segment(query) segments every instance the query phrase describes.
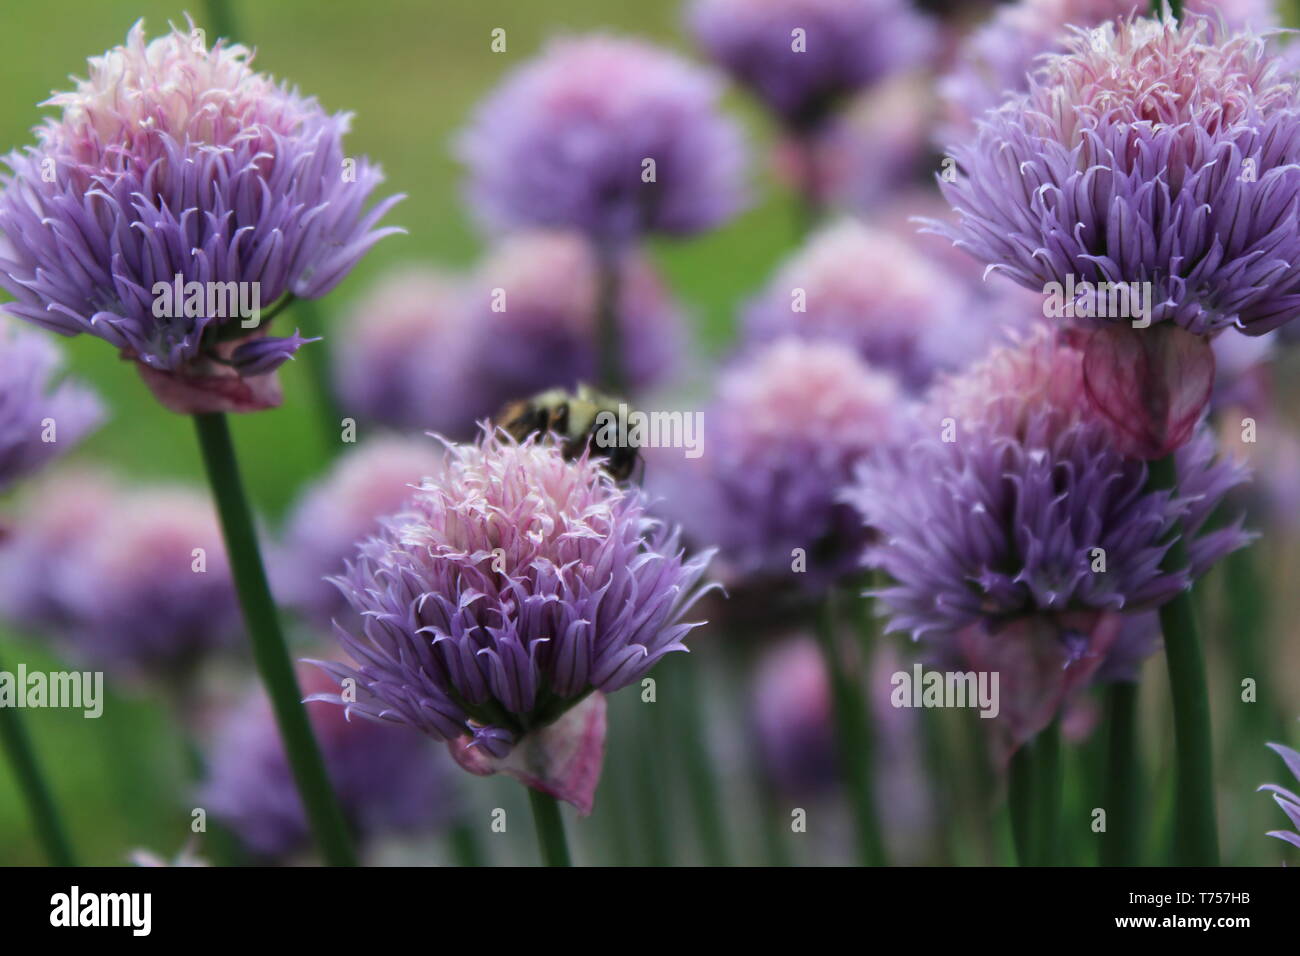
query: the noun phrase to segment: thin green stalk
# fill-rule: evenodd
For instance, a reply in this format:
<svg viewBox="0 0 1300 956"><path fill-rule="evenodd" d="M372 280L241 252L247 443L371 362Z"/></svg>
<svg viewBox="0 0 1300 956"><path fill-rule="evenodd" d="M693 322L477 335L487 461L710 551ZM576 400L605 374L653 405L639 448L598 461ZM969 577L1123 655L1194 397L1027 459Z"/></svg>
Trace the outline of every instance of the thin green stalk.
<svg viewBox="0 0 1300 956"><path fill-rule="evenodd" d="M647 865L661 867L673 866L675 849L672 831L668 823L667 810L672 798L664 772L662 749L663 741L671 732L663 718L662 703L656 703L635 705L634 732L639 741L634 758L636 783L634 790L637 801Z"/></svg>
<svg viewBox="0 0 1300 956"><path fill-rule="evenodd" d="M1032 817L1035 773L1032 755L1032 742L1023 745L1013 754L1009 769L1009 789L1008 798L1017 863L1021 866L1033 866L1037 849L1033 846L1034 832Z"/></svg>
<svg viewBox="0 0 1300 956"><path fill-rule="evenodd" d="M0 739L3 743L17 781L29 808L38 838L51 865L61 867L76 866L72 849L49 787L42 772L24 722L16 707L0 706Z"/></svg>
<svg viewBox="0 0 1300 956"><path fill-rule="evenodd" d="M536 827L539 848L544 866L572 866L559 805L556 798L529 787L528 793Z"/></svg>
<svg viewBox="0 0 1300 956"><path fill-rule="evenodd" d="M817 634L826 665L831 686L833 715L838 759L845 782L855 823L860 861L863 865L876 866L885 864L883 843L878 826L872 777L873 747L868 713L855 671L850 672L838 640L836 594L833 588L825 598L818 613Z"/></svg>
<svg viewBox="0 0 1300 956"><path fill-rule="evenodd" d="M1009 794L1013 836L1018 864L1022 866L1050 866L1060 861L1060 813L1062 784L1059 721L1055 721L1036 737L1021 746L1012 757L1010 769Z"/></svg>
<svg viewBox="0 0 1300 956"><path fill-rule="evenodd" d="M820 164L818 152L818 132L814 129L797 131L793 137L798 174L797 193L795 206L796 222L796 238L801 244L818 227L825 215L824 205L819 194Z"/></svg>
<svg viewBox="0 0 1300 956"><path fill-rule="evenodd" d="M627 382L623 359L623 342L620 307L621 303L620 258L618 248L605 243L596 242L593 249L596 265L597 294L596 305L598 365L597 376L599 387L616 396L626 396Z"/></svg>
<svg viewBox="0 0 1300 956"><path fill-rule="evenodd" d="M207 0L206 5L208 13L207 20L211 32L215 37L223 37L229 40L234 40L234 25L232 12L230 8L229 0Z"/></svg>
<svg viewBox="0 0 1300 956"><path fill-rule="evenodd" d="M194 415L198 439L219 515L234 580L251 641L255 663L269 695L291 768L314 834L329 865L355 865L355 858L345 820L330 784L319 749L309 723L269 586L225 415L221 412Z"/></svg>
<svg viewBox="0 0 1300 956"><path fill-rule="evenodd" d="M1059 721L1055 721L1040 733L1035 743L1036 752L1034 758L1037 766L1035 812L1036 841L1038 849L1037 866L1059 865L1062 857L1060 834L1060 823L1063 779L1061 755L1061 739Z"/></svg>
<svg viewBox="0 0 1300 956"><path fill-rule="evenodd" d="M455 865L459 867L480 867L486 864L482 846L472 826L466 820L460 820L451 827L447 837L450 845Z"/></svg>
<svg viewBox="0 0 1300 956"><path fill-rule="evenodd" d="M1183 591L1159 610L1173 705L1175 748L1175 781L1176 801L1174 827L1173 862L1177 865L1217 866L1219 858L1212 765L1212 733L1206 669L1197 629L1190 590ZM1172 454L1149 465L1148 487L1152 490L1174 489L1177 482ZM1183 569L1189 565L1186 544L1179 529L1175 529L1175 535L1162 566L1167 569Z"/></svg>
<svg viewBox="0 0 1300 956"><path fill-rule="evenodd" d="M726 830L721 811L721 798L713 770L714 764L708 751L705 719L701 712L696 668L705 662L690 659L685 655L674 655L675 659L665 662L666 678L671 679L674 713L677 723L675 738L681 745L681 753L697 830L706 864L714 866L729 866L730 856ZM661 686L668 686L666 681L661 680Z"/></svg>
<svg viewBox="0 0 1300 956"><path fill-rule="evenodd" d="M1138 863L1141 834L1140 820L1142 783L1138 755L1138 719L1137 708L1139 685L1135 682L1117 682L1110 687L1107 699L1107 759L1103 804L1106 814L1106 830L1102 836L1100 858L1103 866L1132 866Z"/></svg>
<svg viewBox="0 0 1300 956"><path fill-rule="evenodd" d="M1225 643L1238 679L1248 677L1255 680L1255 703L1244 704L1238 711L1243 726L1259 739L1281 732L1287 720L1280 712L1267 659L1271 633L1271 599L1266 586L1268 575L1258 559L1261 542L1255 546L1241 549L1224 557L1219 568L1224 587L1223 604L1220 610L1221 633L1232 635Z"/></svg>

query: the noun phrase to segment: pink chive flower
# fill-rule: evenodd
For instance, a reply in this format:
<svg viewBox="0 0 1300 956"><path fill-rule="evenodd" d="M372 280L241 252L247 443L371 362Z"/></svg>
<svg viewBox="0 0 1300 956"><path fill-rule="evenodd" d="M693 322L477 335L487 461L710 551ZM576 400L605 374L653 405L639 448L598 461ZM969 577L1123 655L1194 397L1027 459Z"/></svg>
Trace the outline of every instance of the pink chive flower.
<svg viewBox="0 0 1300 956"><path fill-rule="evenodd" d="M909 438L867 461L848 497L861 512L866 525L879 534L866 551L868 565L881 569L892 581L877 593L892 630L945 637L977 624L991 632L1025 618L1046 621L1066 646L1091 632L1100 613L1146 611L1168 602L1224 555L1250 541L1238 521L1207 531L1207 520L1227 492L1247 479L1243 469L1219 457L1205 428L1176 453L1177 490L1149 490L1146 463L1121 451L1111 424L1098 415L1083 390L1085 356L1064 336L1041 328L1015 346L999 349L963 374L939 383L915 418ZM1175 526L1187 544L1187 567L1161 568Z"/></svg>
<svg viewBox="0 0 1300 956"><path fill-rule="evenodd" d="M699 585L711 554L686 557L675 531L649 516L643 492L618 485L587 455L569 463L552 443L514 442L502 433L486 430L475 445L448 446L443 467L416 491L404 511L384 521L382 529L363 544L336 583L363 623L335 629L351 663L315 662L340 683L351 678L356 695L318 694L313 698L346 705L349 714L411 726L448 745L457 762L475 774L506 772L589 813L602 764L605 732L604 695L641 679L665 654L685 650L683 641L698 624L682 619L704 590Z"/></svg>
<svg viewBox="0 0 1300 956"><path fill-rule="evenodd" d="M814 234L803 248L785 262L744 315L744 337L750 342L767 342L788 335L840 342L854 349L865 362L896 375L909 390L920 391L940 369L954 369L970 359L969 349L959 347L971 327L981 320L968 316L966 290L951 273L935 265L914 246L887 231L846 218Z"/></svg>
<svg viewBox="0 0 1300 956"><path fill-rule="evenodd" d="M374 227L400 196L363 208L382 176L369 161L346 156L341 143L350 121L251 68L251 51L221 40L207 48L199 31L175 29L150 42L138 22L121 45L89 61L88 77L44 104L58 111L36 130L37 144L8 155L0 200L0 283L15 299L11 313L64 335L89 334L104 339L133 361L162 404L177 412L246 411L275 406L281 400L274 370L304 343L298 335L269 336L270 313L288 297L319 298L335 287L375 242L396 230Z"/></svg>
<svg viewBox="0 0 1300 956"><path fill-rule="evenodd" d="M706 438L700 458L683 459L676 450L662 450L647 468L652 489L663 499L662 509L680 521L693 541L719 548L719 564L727 586L754 581L813 595L857 568L866 533L853 512L837 498L867 454L896 438L896 419L903 401L896 379L869 366L848 346L832 341L807 341L788 336L746 353L719 378L715 397L703 410Z"/></svg>
<svg viewBox="0 0 1300 956"><path fill-rule="evenodd" d="M1152 7L1141 0L1018 0L998 7L989 19L969 34L957 49L954 65L939 85L946 104L949 124L946 138L972 133L978 119L1012 93L1023 93L1028 87L1030 74L1039 66L1042 55L1067 52L1071 27L1091 28L1116 19L1147 14ZM1277 25L1276 5L1270 0L1189 0L1183 5L1188 13L1218 15L1231 29L1253 28L1259 32Z"/></svg>

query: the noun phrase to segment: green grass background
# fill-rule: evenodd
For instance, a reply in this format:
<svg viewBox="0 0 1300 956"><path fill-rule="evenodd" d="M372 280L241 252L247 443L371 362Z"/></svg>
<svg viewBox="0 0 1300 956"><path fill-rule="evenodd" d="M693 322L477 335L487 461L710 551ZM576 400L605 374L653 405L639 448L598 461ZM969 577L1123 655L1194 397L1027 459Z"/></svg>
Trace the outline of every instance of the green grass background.
<svg viewBox="0 0 1300 956"><path fill-rule="evenodd" d="M675 2L617 4L602 0L523 2L516 0L371 0L365 4L300 0L227 0L238 22L237 39L257 49L256 66L318 98L326 108L355 113L346 151L381 162L388 180L382 188L408 196L387 221L403 226L409 234L385 239L321 306L327 315L344 307L380 273L395 264L421 260L456 268L470 266L484 247L461 202L461 176L449 145L471 109L505 71L533 55L551 35L602 29L634 33L686 51ZM183 760L160 709L147 699L113 698L100 721L52 710L24 711L84 859L113 864L133 845L172 850L185 833L175 797L184 780ZM134 21L143 17L151 37L190 13L205 30L210 22L208 4L113 0L59 0L42 4L6 3L0 11L0 151L26 144L46 112L36 107L54 90L67 88L69 75L84 76L86 58L121 42ZM725 228L698 239L656 244L652 252L695 321L702 347L717 351L730 335L731 305L754 289L791 243L793 214L787 197L758 187L758 204ZM75 454L79 460L103 462L142 481L175 480L201 484L201 465L189 420L163 411L140 382L135 371L102 342L86 336L64 341L74 373L93 383L111 407L111 420ZM280 409L237 418L232 425L247 483L259 512L273 522L327 461L305 363L295 361L282 372L286 400ZM0 864L42 861L7 768L0 775ZM0 655L36 668L57 666L30 645L0 640ZM764 130L753 109L736 95L729 103L755 132L757 157ZM490 51L491 30L506 29L507 52Z"/></svg>

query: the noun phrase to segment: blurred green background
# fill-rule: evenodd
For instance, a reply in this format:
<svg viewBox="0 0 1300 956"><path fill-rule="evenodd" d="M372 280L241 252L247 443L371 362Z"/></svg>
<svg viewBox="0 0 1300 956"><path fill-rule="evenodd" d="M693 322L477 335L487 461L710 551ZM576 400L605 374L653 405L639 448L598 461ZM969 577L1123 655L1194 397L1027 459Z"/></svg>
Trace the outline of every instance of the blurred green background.
<svg viewBox="0 0 1300 956"><path fill-rule="evenodd" d="M385 189L408 197L388 219L410 232L384 241L322 306L330 314L354 299L382 270L406 261L432 261L456 268L470 265L483 247L460 202L460 177L448 144L474 104L506 70L533 55L548 36L610 27L688 51L676 2L614 3L604 0L372 0L363 4L292 0L229 0L239 40L257 48L257 66L319 98L326 108L356 113L347 151L380 161L388 177ZM84 863L116 864L138 845L169 855L185 840L188 816L178 800L186 781L184 754L162 707L147 699L113 696L99 721L82 720L77 712L46 710L24 712ZM185 5L161 0L67 0L50 3L5 3L0 19L0 150L25 145L44 114L35 105L85 71L85 59L121 42L134 21L143 17L152 36L189 13L213 35L208 6L200 0ZM730 337L733 308L757 287L794 242L794 199L765 179L767 127L745 98L732 93L728 102L753 131L756 205L725 228L692 241L655 243L652 252L693 318L702 348L715 355ZM189 420L164 412L137 379L134 369L98 340L84 337L66 343L73 371L93 383L110 404L112 418L77 454L141 479L202 482L200 463ZM282 370L286 403L278 410L238 417L233 425L247 484L263 517L277 520L303 483L321 472L329 457L313 409L306 363L298 360ZM1300 743L1300 725L1266 724L1268 737L1240 739L1238 725L1224 716L1236 682L1212 655L1221 757L1219 766L1226 861L1270 863L1280 859L1282 848L1262 832L1284 824L1281 813L1253 786L1286 777L1280 762L1262 748L1264 738ZM1147 668L1143 699L1154 819L1162 818L1169 735L1163 661L1157 657ZM1267 661L1282 698L1268 702L1272 713L1300 714L1297 657L1290 637L1295 616L1293 588L1283 587L1274 642L1287 650ZM0 772L0 864L43 862L8 769ZM1277 582L1295 579L1293 541L1260 551ZM56 664L27 645L0 638L0 660L46 669ZM485 788L523 815L517 785L496 781L468 781ZM507 53L489 51L490 31L507 30ZM1071 757L1076 778L1098 756L1090 750ZM1075 792L1071 809L1085 815L1089 801ZM1212 649L1232 638L1228 633L1210 636Z"/></svg>
<svg viewBox="0 0 1300 956"><path fill-rule="evenodd" d="M549 36L604 28L637 34L686 51L676 3L615 4L602 0L521 3L517 0L373 0L364 4L279 0L225 0L238 25L236 39L256 49L256 66L318 98L326 108L356 114L346 150L382 163L387 179L381 191L408 196L386 220L409 231L383 241L320 307L327 315L347 306L382 270L407 261L433 261L456 269L473 263L483 246L460 200L460 174L449 145L474 105L506 70L533 55ZM106 717L92 722L56 709L24 712L85 862L118 863L129 848L142 845L170 853L184 838L186 820L175 805L185 779L183 758L159 708L146 700L111 699ZM191 15L213 40L211 7L202 0L187 4L152 0L63 0L45 4L5 3L0 17L0 151L25 145L46 112L36 107L55 90L69 88L68 76L84 76L86 59L122 42L132 24L143 17L150 37ZM717 350L729 337L731 305L753 290L791 243L793 212L787 196L756 188L757 204L725 228L694 240L656 244L653 253L696 323L704 347ZM94 384L110 405L111 419L73 458L101 462L144 480L203 482L201 464L189 420L164 412L140 382L134 369L98 340L82 337L64 341L73 372ZM274 411L236 417L232 425L247 485L262 516L274 522L306 481L320 473L329 459L316 416L306 363L298 361L282 370L285 404ZM0 864L43 861L7 768L0 775ZM35 669L54 665L31 648L0 639L2 659ZM764 127L749 104L735 94L728 105L746 117L758 143ZM490 52L491 30L507 30L507 52ZM174 845L157 846L164 833L174 835Z"/></svg>

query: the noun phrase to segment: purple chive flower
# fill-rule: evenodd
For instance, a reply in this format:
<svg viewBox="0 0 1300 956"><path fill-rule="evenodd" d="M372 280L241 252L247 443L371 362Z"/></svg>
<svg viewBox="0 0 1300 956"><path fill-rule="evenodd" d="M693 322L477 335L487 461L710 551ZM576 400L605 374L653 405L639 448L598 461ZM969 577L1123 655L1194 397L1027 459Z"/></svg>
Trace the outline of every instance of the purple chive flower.
<svg viewBox="0 0 1300 956"><path fill-rule="evenodd" d="M1277 830L1268 832L1268 835L1284 841L1296 847L1300 847L1300 817L1300 797L1294 792L1275 784L1265 784L1258 789L1271 792L1274 799L1296 829L1296 831ZM1266 745L1280 756L1293 776L1300 782L1300 752L1280 744L1270 743Z"/></svg>
<svg viewBox="0 0 1300 956"><path fill-rule="evenodd" d="M823 229L783 265L745 314L744 337L750 342L767 342L791 334L812 339L829 339L850 346L867 362L898 377L908 390L920 391L940 369L956 369L971 359L972 337L985 331L981 323L970 321L967 290L953 274L932 263L916 247L885 230L847 218Z"/></svg>
<svg viewBox="0 0 1300 956"><path fill-rule="evenodd" d="M493 415L508 401L524 398L553 387L572 389L580 383L594 381L597 373L598 280L596 257L588 243L574 233L534 233L507 238L480 266L473 281L468 367L474 370L464 389L475 418ZM686 337L680 311L646 257L631 250L620 253L617 314L628 386L639 392L661 383L680 365Z"/></svg>
<svg viewBox="0 0 1300 956"><path fill-rule="evenodd" d="M857 465L868 453L894 438L896 413L901 400L895 379L868 366L849 347L833 342L786 338L753 351L720 377L714 400L703 412L707 438L698 459L670 460L667 452L657 455L648 468L656 492L666 498L663 507L680 520L693 540L718 547L727 586L750 579L788 584L800 592L817 592L854 568L866 535L852 510L836 499Z"/></svg>
<svg viewBox="0 0 1300 956"><path fill-rule="evenodd" d="M21 633L63 634L76 624L62 596L62 589L76 572L76 562L94 527L108 515L120 491L106 475L91 471L55 472L34 486L22 500L22 519L0 538L0 616Z"/></svg>
<svg viewBox="0 0 1300 956"><path fill-rule="evenodd" d="M471 431L475 418L472 397L476 379L466 373L468 340L467 304L462 281L424 267L407 267L386 275L345 313L339 326L333 355L335 383L342 411L349 416L403 431L436 431L456 437Z"/></svg>
<svg viewBox="0 0 1300 956"><path fill-rule="evenodd" d="M440 467L439 447L427 439L384 436L370 441L347 453L324 478L307 490L291 512L275 565L276 592L284 602L318 625L327 628L332 618L343 620L350 609L340 590L325 579L343 572L347 561L355 554L357 543L379 532L379 519L398 512L427 476L431 475Z"/></svg>
<svg viewBox="0 0 1300 956"><path fill-rule="evenodd" d="M819 126L844 98L896 71L924 60L934 47L933 27L904 0L696 0L687 10L687 25L704 50L750 91L789 128L806 130Z"/></svg>
<svg viewBox="0 0 1300 956"><path fill-rule="evenodd" d="M16 537L10 559L20 564L32 560L49 578L33 582L31 573L21 574L6 603L16 616L26 607L31 622L77 659L126 679L185 680L205 655L235 643L240 632L239 609L216 517L206 497L184 488L165 486L108 492L103 484L82 477L76 481L88 489L86 501L54 500L43 494L34 503L33 514L46 508L86 513L103 496L103 514L73 526L71 514L34 517L30 530ZM75 491L76 484L61 483L50 490Z"/></svg>
<svg viewBox="0 0 1300 956"><path fill-rule="evenodd" d="M16 315L65 335L87 333L103 338L133 360L163 405L180 412L259 409L279 404L279 389L271 372L303 342L295 336L268 345L266 316L283 297L319 298L332 289L376 241L395 230L373 228L399 197L362 209L382 175L368 160L345 157L341 142L350 121L251 68L248 49L221 41L205 49L201 35L177 29L147 44L142 24L135 24L123 45L89 61L89 78L46 102L60 112L36 130L37 144L9 154L0 202L0 283L17 301L7 307Z"/></svg>
<svg viewBox="0 0 1300 956"><path fill-rule="evenodd" d="M427 739L405 728L378 725L365 720L349 721L338 708L315 704L307 708L332 784L349 823L360 840L371 841L390 835L428 833L445 824L457 813L445 758ZM207 775L196 802L233 831L247 850L260 858L283 861L310 846L307 820L268 700L260 691L226 714L213 742ZM323 692L332 685L327 677L312 669L300 669L299 678L305 692Z"/></svg>
<svg viewBox="0 0 1300 956"><path fill-rule="evenodd" d="M411 726L443 742L465 769L481 774L504 771L589 813L603 755L605 716L603 695L639 680L667 653L684 649L683 640L697 624L681 620L703 590L699 584L710 554L686 558L673 531L649 516L643 492L618 486L587 456L568 463L551 443L518 443L486 429L477 444L447 447L444 467L417 491L404 512L385 521L383 531L363 544L345 573L334 580L365 624L337 634L356 664L316 662L338 681L355 681L355 701L338 694L314 697L347 705L348 713Z"/></svg>
<svg viewBox="0 0 1300 956"><path fill-rule="evenodd" d="M944 637L976 624L991 630L1019 620L1047 621L1063 643L1083 648L1099 614L1148 610L1169 600L1226 553L1248 542L1239 521L1212 532L1204 524L1227 491L1245 480L1245 469L1216 458L1214 442L1204 428L1176 453L1177 491L1147 491L1147 465L1118 451L1112 426L1095 412L1082 392L1084 354L1058 335L1041 328L1016 347L1000 348L971 370L938 386L916 418L912 438L880 453L859 471L857 484L848 496L880 538L866 550L866 561L894 580L877 593L893 631ZM1187 544L1190 566L1163 571L1161 567L1176 523Z"/></svg>
<svg viewBox="0 0 1300 956"><path fill-rule="evenodd" d="M1151 283L1150 321L1175 324L1198 335L1235 327L1256 336L1288 322L1300 309L1300 103L1296 89L1259 36L1229 34L1208 18L1189 16L1182 23L1137 19L1072 32L1067 53L1046 58L1025 92L985 115L973 140L952 150L962 175L940 187L961 218L945 232L971 254L1029 288L1044 292L1048 283L1087 282Z"/></svg>
<svg viewBox="0 0 1300 956"><path fill-rule="evenodd" d="M63 357L54 344L41 335L20 328L0 316L0 493L68 450L101 423L103 408L94 393L78 384L58 378Z"/></svg>
<svg viewBox="0 0 1300 956"><path fill-rule="evenodd" d="M833 728L831 691L824 658L813 639L803 636L768 649L758 664L752 696L752 717L762 768L774 787L783 795L794 798L821 796L841 781Z"/></svg>
<svg viewBox="0 0 1300 956"><path fill-rule="evenodd" d="M605 242L623 242L644 233L691 234L720 225L743 205L745 155L741 129L719 109L720 79L674 54L640 41L601 34L556 40L537 58L516 69L479 108L459 140L459 154L470 170L468 189L473 206L485 225L497 230L537 227L575 229Z"/></svg>
<svg viewBox="0 0 1300 956"><path fill-rule="evenodd" d="M986 112L998 106L1010 94L1024 93L1042 54L1062 54L1069 48L1069 26L1091 28L1116 19L1146 14L1152 7L1142 0L1018 0L1000 6L987 21L970 33L957 49L952 69L940 82L940 91L946 103L949 124L947 138L973 133L976 121ZM1187 0L1183 6L1189 13L1220 15L1228 28L1264 30L1276 25L1277 17L1272 0Z"/></svg>

